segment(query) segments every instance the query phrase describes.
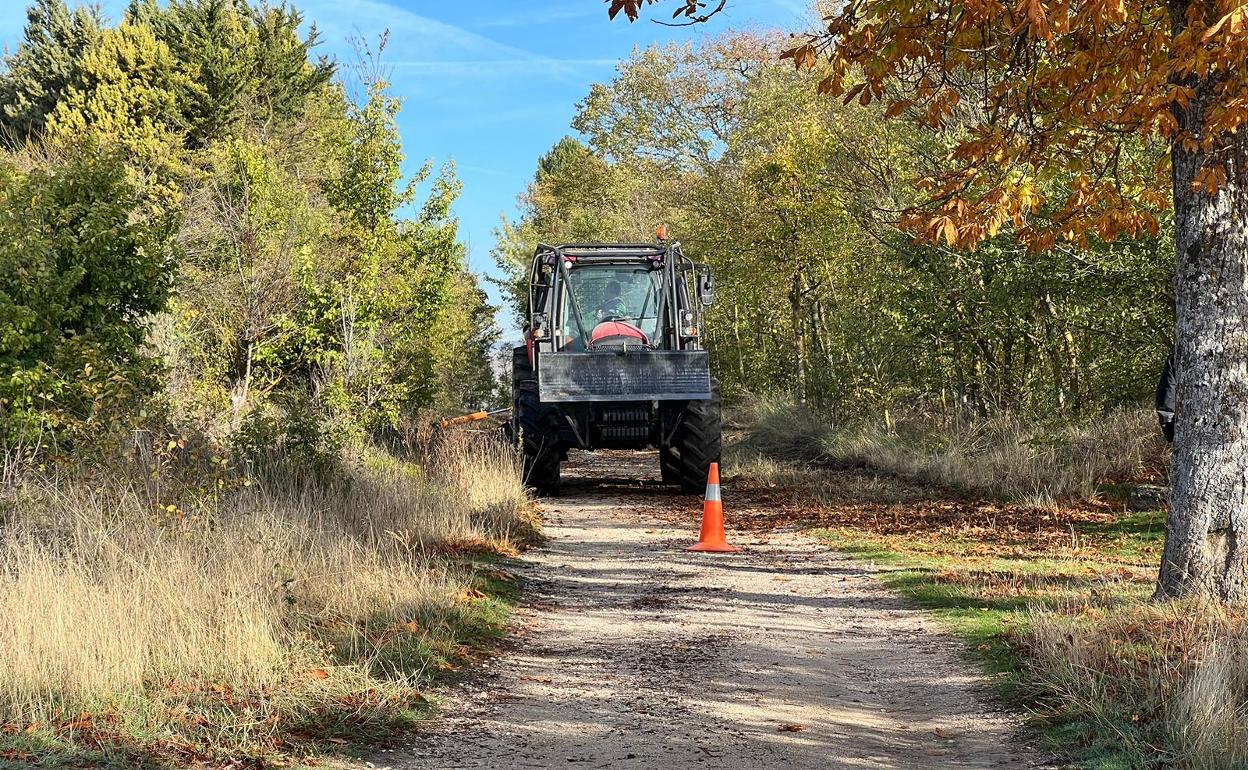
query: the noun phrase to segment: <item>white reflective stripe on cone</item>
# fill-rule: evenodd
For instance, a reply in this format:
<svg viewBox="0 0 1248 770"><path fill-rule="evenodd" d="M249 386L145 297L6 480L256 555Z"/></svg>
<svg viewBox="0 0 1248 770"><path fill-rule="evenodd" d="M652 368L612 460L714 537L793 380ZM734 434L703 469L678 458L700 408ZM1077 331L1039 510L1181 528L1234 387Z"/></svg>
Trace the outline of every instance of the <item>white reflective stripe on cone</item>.
<svg viewBox="0 0 1248 770"><path fill-rule="evenodd" d="M718 484L708 484L706 490L705 499L708 501L721 501L720 488Z"/></svg>

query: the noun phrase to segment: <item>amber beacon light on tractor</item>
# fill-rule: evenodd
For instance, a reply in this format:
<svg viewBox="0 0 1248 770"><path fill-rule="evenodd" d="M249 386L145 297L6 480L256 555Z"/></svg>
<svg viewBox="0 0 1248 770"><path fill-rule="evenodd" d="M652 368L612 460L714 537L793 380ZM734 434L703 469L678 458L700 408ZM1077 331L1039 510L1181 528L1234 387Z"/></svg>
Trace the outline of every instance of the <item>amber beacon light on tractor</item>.
<svg viewBox="0 0 1248 770"><path fill-rule="evenodd" d="M592 243L537 247L531 264L524 344L514 349L511 433L522 449L526 482L545 495L559 492L560 465L570 449L658 449L663 480L691 492L703 489L711 463L719 461L721 442L719 387L710 374L709 356L702 344L702 310L714 302L715 282L708 268L685 257L679 243L668 241L667 227L660 227L658 244Z"/></svg>

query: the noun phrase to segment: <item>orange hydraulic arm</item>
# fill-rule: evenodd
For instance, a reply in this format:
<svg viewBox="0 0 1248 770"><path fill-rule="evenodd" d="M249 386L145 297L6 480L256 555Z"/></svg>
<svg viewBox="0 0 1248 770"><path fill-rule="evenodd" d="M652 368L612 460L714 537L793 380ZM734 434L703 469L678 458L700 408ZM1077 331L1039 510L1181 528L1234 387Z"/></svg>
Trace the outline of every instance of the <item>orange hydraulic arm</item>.
<svg viewBox="0 0 1248 770"><path fill-rule="evenodd" d="M502 418L510 415L511 409L503 409L487 411L480 411L464 415L451 418L443 419L440 424L442 428L446 428L457 425L468 424L494 418Z"/></svg>

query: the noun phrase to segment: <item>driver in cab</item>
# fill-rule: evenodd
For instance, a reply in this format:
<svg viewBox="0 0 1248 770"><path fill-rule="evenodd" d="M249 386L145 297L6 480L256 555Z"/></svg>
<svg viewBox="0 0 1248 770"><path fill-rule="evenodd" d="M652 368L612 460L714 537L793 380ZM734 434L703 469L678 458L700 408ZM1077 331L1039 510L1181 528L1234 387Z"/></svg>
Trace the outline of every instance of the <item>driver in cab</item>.
<svg viewBox="0 0 1248 770"><path fill-rule="evenodd" d="M615 279L608 282L605 295L596 312L597 321L620 320L627 320L627 306L621 294L621 284Z"/></svg>
<svg viewBox="0 0 1248 770"><path fill-rule="evenodd" d="M644 332L633 324L628 304L622 296L622 288L619 281L613 279L607 283L604 297L595 312L597 323L590 337L591 347L627 348L632 346L649 344Z"/></svg>

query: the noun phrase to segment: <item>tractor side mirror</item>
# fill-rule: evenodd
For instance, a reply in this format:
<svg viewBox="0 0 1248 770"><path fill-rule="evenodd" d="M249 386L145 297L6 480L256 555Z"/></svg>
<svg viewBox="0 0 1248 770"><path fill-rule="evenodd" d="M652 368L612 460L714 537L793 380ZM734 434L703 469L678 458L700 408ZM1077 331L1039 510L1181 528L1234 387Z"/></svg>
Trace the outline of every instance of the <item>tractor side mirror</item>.
<svg viewBox="0 0 1248 770"><path fill-rule="evenodd" d="M708 307L714 303L716 288L716 284L714 276L708 270L700 274L698 278L698 294L702 305Z"/></svg>

